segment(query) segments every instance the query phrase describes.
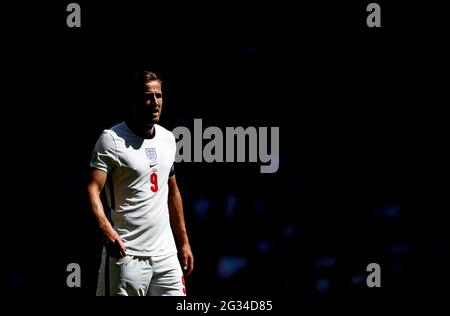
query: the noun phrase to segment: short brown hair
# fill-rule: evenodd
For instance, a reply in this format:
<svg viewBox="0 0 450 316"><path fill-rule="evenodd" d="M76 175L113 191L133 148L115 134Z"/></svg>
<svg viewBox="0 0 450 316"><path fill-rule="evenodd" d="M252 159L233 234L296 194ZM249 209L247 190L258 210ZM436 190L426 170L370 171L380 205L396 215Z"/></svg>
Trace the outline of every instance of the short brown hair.
<svg viewBox="0 0 450 316"><path fill-rule="evenodd" d="M146 88L145 84L148 82L153 81L157 81L161 84L163 83L156 73L153 72L148 70L144 70L137 73L133 76L129 82L128 89L128 96L132 99L141 95Z"/></svg>

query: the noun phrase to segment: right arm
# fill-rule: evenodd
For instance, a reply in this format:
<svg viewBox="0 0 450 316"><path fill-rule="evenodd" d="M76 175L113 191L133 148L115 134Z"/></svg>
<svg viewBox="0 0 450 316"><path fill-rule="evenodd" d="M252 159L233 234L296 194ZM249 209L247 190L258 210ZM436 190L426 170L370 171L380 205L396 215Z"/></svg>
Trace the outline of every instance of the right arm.
<svg viewBox="0 0 450 316"><path fill-rule="evenodd" d="M96 169L91 169L90 174L90 178L87 186L89 207L96 219L105 241L105 245L112 256L119 257L123 257L126 255L126 251L124 243L109 221L104 211L104 208L100 198L100 194L106 182L107 176L106 172Z"/></svg>

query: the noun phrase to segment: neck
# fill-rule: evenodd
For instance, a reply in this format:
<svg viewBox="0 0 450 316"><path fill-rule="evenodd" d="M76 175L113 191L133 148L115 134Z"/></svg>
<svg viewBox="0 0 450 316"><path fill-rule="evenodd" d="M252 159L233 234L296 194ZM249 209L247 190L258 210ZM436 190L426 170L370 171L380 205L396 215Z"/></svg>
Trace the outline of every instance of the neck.
<svg viewBox="0 0 450 316"><path fill-rule="evenodd" d="M127 126L137 135L143 138L150 139L154 137L155 135L155 128L154 124L140 124L134 121L126 121Z"/></svg>

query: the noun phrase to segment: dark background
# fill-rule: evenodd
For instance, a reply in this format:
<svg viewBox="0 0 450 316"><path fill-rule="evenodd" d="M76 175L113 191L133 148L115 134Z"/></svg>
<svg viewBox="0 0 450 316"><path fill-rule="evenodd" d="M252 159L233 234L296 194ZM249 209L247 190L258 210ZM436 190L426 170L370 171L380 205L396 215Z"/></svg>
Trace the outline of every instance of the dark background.
<svg viewBox="0 0 450 316"><path fill-rule="evenodd" d="M125 80L136 71L148 68L162 75L165 96L162 123L163 127L192 126L194 118L203 118L203 126L278 126L280 130L280 168L276 174L260 174L257 163L178 163L177 177L184 201L187 226L196 261L195 272L186 280L189 297L211 296L296 297L307 299L376 298L399 300L414 295L433 296L444 292L447 260L445 213L448 209L448 173L446 97L448 86L448 51L445 47L445 33L437 6L418 7L382 2L382 29L368 29L365 24L367 2L300 4L296 7L283 5L222 4L216 7L199 4L174 4L170 10L150 3L146 5L79 2L82 8L82 29L68 29L65 24L67 3L16 5L5 8L3 85L4 95L3 141L4 203L6 245L2 284L11 295L94 296L101 243L86 205L85 188L91 151L101 131L121 121ZM72 262L82 265L82 288L66 287L66 266ZM380 263L382 288L369 290L365 284L367 264Z"/></svg>

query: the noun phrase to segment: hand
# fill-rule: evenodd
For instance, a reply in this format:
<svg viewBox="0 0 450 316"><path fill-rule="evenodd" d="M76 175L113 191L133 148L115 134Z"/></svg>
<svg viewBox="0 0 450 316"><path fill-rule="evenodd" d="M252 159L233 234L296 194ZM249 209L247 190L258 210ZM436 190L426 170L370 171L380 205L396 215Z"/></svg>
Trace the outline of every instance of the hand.
<svg viewBox="0 0 450 316"><path fill-rule="evenodd" d="M189 243L186 243L180 247L180 251L181 263L184 275L189 275L192 271L193 270L194 260L192 252Z"/></svg>
<svg viewBox="0 0 450 316"><path fill-rule="evenodd" d="M110 228L103 231L103 234L105 246L107 250L110 255L116 258L121 258L126 256L126 249L123 240L113 228Z"/></svg>

